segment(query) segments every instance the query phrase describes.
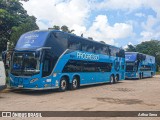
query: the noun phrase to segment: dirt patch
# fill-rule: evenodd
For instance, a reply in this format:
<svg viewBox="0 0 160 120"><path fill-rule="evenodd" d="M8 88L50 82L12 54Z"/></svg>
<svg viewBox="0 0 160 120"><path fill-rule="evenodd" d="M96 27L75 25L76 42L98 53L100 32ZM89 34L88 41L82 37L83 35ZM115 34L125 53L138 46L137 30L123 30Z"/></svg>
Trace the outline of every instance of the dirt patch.
<svg viewBox="0 0 160 120"><path fill-rule="evenodd" d="M135 91L135 90L127 88L116 88L118 89L112 91L116 91L125 92L130 92Z"/></svg>
<svg viewBox="0 0 160 120"><path fill-rule="evenodd" d="M155 104L148 104L143 102L143 100L135 99L125 99L111 98L95 98L99 101L102 102L106 102L114 104L121 104L130 105L137 104L151 106L155 106Z"/></svg>

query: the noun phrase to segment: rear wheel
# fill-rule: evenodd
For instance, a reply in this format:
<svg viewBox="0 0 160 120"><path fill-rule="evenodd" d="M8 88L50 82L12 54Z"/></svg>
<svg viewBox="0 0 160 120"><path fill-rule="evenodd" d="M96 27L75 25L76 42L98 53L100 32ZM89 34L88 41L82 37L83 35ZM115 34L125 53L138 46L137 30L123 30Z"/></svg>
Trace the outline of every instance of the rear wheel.
<svg viewBox="0 0 160 120"><path fill-rule="evenodd" d="M59 91L62 92L66 91L68 86L67 79L64 77L62 77L60 83Z"/></svg>
<svg viewBox="0 0 160 120"><path fill-rule="evenodd" d="M110 84L113 84L115 82L114 77L112 74L110 77Z"/></svg>
<svg viewBox="0 0 160 120"><path fill-rule="evenodd" d="M143 76L143 72L141 75L141 79L145 78Z"/></svg>
<svg viewBox="0 0 160 120"><path fill-rule="evenodd" d="M74 90L78 88L78 83L79 85L78 78L77 77L73 77L73 79L71 85L71 89Z"/></svg>
<svg viewBox="0 0 160 120"><path fill-rule="evenodd" d="M153 72L151 72L151 79L153 76Z"/></svg>
<svg viewBox="0 0 160 120"><path fill-rule="evenodd" d="M115 82L116 84L119 80L119 76L117 74L115 77Z"/></svg>
<svg viewBox="0 0 160 120"><path fill-rule="evenodd" d="M141 73L139 73L139 79L143 78L142 77Z"/></svg>

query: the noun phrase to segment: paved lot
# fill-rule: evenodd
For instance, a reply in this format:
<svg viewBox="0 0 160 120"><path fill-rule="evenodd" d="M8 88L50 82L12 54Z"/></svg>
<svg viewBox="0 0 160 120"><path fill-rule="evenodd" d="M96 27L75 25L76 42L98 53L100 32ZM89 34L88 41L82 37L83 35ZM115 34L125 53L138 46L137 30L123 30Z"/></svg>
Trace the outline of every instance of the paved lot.
<svg viewBox="0 0 160 120"><path fill-rule="evenodd" d="M108 84L104 84L91 86L86 86L74 91L59 92L55 90L41 91L17 91L5 90L0 93L0 111L156 111L160 110L160 76L155 76L154 78L150 78L139 80L126 80L112 85ZM90 118L82 118L85 119L92 119ZM97 120L99 118L92 118ZM152 119L150 118L143 118L146 119ZM114 118L108 118L111 119L116 119ZM68 119L70 118L66 118L64 119ZM100 119L104 119L106 118L102 118ZM124 118L124 120L126 119L128 118ZM131 118L129 119L133 119L135 118Z"/></svg>

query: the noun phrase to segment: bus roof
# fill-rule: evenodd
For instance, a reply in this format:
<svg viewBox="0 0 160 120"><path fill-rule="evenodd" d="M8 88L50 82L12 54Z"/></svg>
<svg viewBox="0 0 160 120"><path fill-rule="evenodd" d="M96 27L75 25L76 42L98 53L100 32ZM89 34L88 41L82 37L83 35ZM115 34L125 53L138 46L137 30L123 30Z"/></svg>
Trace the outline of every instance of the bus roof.
<svg viewBox="0 0 160 120"><path fill-rule="evenodd" d="M65 35L69 36L73 36L84 40L87 41L100 44L103 45L107 45L115 48L122 49L115 46L110 45L100 42L93 40L78 36L74 34L69 33L57 30L53 30L49 29L51 30L36 30L27 32L21 35L21 36L18 41L16 46L15 49L22 49L29 48L27 49L35 48L44 47L45 41L47 38L49 34L54 33L63 33ZM33 34L35 33L38 33L38 35ZM37 40L39 42L33 42Z"/></svg>

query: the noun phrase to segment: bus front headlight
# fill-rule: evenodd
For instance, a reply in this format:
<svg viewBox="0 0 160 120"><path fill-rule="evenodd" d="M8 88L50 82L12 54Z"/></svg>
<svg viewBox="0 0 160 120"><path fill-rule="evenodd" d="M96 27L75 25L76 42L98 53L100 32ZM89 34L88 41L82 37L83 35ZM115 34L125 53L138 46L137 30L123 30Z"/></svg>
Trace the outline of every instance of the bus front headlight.
<svg viewBox="0 0 160 120"><path fill-rule="evenodd" d="M55 73L54 72L53 77L56 77L57 75L57 73Z"/></svg>
<svg viewBox="0 0 160 120"><path fill-rule="evenodd" d="M32 83L38 80L38 78L35 78L31 80L30 83Z"/></svg>

